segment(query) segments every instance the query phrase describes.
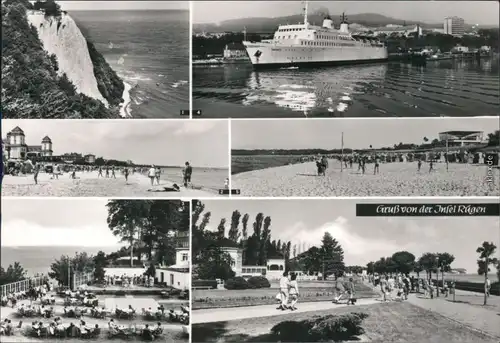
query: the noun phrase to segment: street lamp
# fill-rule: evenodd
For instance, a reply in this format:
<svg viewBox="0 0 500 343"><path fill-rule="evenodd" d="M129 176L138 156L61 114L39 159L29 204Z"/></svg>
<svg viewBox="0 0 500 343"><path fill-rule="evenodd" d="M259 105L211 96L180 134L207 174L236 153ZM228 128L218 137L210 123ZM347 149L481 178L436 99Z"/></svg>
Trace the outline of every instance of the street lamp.
<svg viewBox="0 0 500 343"><path fill-rule="evenodd" d="M436 255L436 263L437 267L436 274L436 279L437 283L436 288L436 297L439 297L439 270L440 265L439 256Z"/></svg>

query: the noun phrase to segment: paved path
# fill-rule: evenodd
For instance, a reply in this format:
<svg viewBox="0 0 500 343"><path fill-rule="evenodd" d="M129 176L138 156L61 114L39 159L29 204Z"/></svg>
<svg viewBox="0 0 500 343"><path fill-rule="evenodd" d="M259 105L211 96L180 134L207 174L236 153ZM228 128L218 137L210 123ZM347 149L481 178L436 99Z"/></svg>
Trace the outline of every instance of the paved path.
<svg viewBox="0 0 500 343"><path fill-rule="evenodd" d="M358 299L356 305L338 304L334 304L330 302L320 302L298 303L296 311L282 311L276 309L277 305L275 304L270 305L252 306L232 308L201 309L192 311L192 324L218 322L263 317L269 317L279 315L285 316L290 314L334 309L347 306L356 307L360 305L369 305L379 303L379 301L372 299Z"/></svg>

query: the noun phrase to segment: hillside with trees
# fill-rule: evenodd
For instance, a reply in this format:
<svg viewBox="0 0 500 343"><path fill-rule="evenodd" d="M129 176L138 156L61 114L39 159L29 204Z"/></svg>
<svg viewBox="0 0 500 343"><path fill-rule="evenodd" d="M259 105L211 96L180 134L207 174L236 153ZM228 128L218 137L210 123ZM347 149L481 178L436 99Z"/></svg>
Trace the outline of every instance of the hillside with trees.
<svg viewBox="0 0 500 343"><path fill-rule="evenodd" d="M28 0L10 0L2 2L2 104L1 111L3 118L42 118L65 119L94 118L117 118L119 110L117 105L121 103L124 84L88 40L88 46L100 92L109 102L111 107L107 108L102 102L77 92L74 85L65 74L58 75L58 62L55 55L49 55L44 49L36 28L29 24L27 17L27 11L35 8ZM34 6L45 12L45 16L52 16L56 18L61 15L61 10L54 0L48 0L44 2L36 2Z"/></svg>

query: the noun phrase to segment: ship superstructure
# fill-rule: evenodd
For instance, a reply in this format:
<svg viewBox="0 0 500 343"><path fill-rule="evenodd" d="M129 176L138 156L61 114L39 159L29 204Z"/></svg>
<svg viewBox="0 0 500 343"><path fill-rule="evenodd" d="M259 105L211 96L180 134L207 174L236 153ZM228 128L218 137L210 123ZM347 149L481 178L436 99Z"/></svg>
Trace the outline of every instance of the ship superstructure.
<svg viewBox="0 0 500 343"><path fill-rule="evenodd" d="M274 35L273 39L256 42L243 41L243 43L254 67L285 67L366 63L387 60L388 54L386 46L376 38L359 35L354 35L349 32L349 27L346 15L342 14L339 30L334 27L334 23L330 16L326 16L321 26L312 25L308 23L307 2L305 2L304 11L304 23L292 25L280 25Z"/></svg>

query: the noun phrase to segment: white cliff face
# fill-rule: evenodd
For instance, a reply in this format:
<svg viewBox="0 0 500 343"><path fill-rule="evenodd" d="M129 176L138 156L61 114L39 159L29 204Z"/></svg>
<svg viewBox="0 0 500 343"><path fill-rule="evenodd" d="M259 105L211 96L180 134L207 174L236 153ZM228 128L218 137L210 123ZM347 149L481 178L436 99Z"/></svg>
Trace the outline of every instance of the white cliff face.
<svg viewBox="0 0 500 343"><path fill-rule="evenodd" d="M108 102L99 91L96 79L93 70L93 66L87 46L86 40L74 21L69 15L62 14L61 20L51 17L46 19L43 13L31 11L28 15L28 21L38 30L38 34L45 50L50 54L55 54L57 58L59 68L58 72L59 76L66 72L67 77L76 87L77 92L82 93L88 96L101 101L108 107Z"/></svg>

